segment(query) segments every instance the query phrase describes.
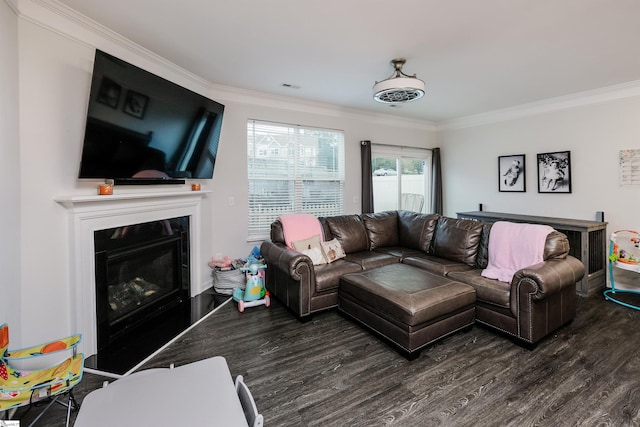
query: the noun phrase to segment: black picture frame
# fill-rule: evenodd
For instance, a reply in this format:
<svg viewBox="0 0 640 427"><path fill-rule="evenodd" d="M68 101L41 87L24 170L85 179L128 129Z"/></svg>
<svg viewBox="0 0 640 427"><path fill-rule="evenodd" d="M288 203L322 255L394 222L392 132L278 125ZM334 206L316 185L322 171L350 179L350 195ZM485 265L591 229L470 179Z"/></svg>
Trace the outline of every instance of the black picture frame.
<svg viewBox="0 0 640 427"><path fill-rule="evenodd" d="M499 189L500 192L526 192L526 186L525 161L525 154L520 154L516 155L498 156L498 167Z"/></svg>
<svg viewBox="0 0 640 427"><path fill-rule="evenodd" d="M128 90L123 108L123 112L130 115L140 119L143 119L148 105L149 97L145 95L138 92L132 90Z"/></svg>
<svg viewBox="0 0 640 427"><path fill-rule="evenodd" d="M538 178L538 193L572 193L571 164L570 151L557 151L559 152L541 153L537 154Z"/></svg>
<svg viewBox="0 0 640 427"><path fill-rule="evenodd" d="M107 105L112 108L117 109L119 103L121 92L121 86L112 80L107 77L103 77L98 94L97 101L103 104Z"/></svg>

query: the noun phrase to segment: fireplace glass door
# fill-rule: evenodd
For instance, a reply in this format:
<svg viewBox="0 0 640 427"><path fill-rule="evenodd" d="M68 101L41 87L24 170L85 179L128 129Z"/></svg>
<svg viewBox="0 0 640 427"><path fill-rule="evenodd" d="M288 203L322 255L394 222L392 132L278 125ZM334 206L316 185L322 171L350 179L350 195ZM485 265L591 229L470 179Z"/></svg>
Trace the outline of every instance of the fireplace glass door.
<svg viewBox="0 0 640 427"><path fill-rule="evenodd" d="M108 345L121 336L159 315L165 310L181 302L187 295L184 279L188 270L188 254L185 254L185 240L188 240L188 233L175 227L169 220L156 223L141 224L96 232L96 310L98 329L98 350Z"/></svg>

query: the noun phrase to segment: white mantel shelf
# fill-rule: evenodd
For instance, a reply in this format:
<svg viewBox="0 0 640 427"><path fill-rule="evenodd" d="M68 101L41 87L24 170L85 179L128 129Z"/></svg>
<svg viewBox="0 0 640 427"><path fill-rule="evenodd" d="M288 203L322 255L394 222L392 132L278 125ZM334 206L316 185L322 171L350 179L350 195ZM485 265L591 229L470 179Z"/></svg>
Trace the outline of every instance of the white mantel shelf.
<svg viewBox="0 0 640 427"><path fill-rule="evenodd" d="M107 202L123 201L165 199L170 199L186 197L203 197L212 191L206 190L199 191L182 191L160 192L127 192L117 193L110 195L65 195L53 197L56 202L68 208L78 205Z"/></svg>

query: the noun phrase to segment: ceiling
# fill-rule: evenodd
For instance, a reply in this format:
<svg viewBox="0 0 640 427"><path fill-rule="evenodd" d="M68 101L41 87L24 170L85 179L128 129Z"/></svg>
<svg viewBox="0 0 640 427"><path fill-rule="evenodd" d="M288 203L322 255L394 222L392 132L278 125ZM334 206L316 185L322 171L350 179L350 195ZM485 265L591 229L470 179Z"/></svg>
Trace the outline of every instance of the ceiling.
<svg viewBox="0 0 640 427"><path fill-rule="evenodd" d="M64 4L189 71L217 84L329 103L343 107L433 121L442 121L629 82L640 81L640 0L405 0L398 2L375 0L230 0L59 0ZM422 99L395 107L376 103L372 97L372 85L392 75L390 60L398 57L406 58L405 73L415 74L426 82L427 92Z"/></svg>

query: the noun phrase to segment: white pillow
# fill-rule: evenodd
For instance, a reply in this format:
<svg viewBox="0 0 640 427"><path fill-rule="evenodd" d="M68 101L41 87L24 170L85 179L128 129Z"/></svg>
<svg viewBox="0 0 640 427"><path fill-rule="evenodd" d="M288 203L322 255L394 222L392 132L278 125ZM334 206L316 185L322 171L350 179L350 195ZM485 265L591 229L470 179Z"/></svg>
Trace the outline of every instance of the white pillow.
<svg viewBox="0 0 640 427"><path fill-rule="evenodd" d="M321 246L327 263L330 263L346 256L346 255L339 241L334 238L333 240L326 242L321 242Z"/></svg>
<svg viewBox="0 0 640 427"><path fill-rule="evenodd" d="M327 263L324 255L321 249L319 247L317 248L312 248L301 251L301 252L309 257L314 265L320 265L325 264Z"/></svg>
<svg viewBox="0 0 640 427"><path fill-rule="evenodd" d="M326 264L326 260L324 256L321 246L320 237L319 235L315 235L311 237L303 240L295 241L291 242L293 249L306 255L310 258L313 264L316 265Z"/></svg>

